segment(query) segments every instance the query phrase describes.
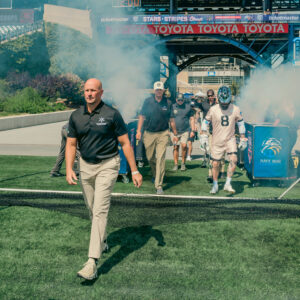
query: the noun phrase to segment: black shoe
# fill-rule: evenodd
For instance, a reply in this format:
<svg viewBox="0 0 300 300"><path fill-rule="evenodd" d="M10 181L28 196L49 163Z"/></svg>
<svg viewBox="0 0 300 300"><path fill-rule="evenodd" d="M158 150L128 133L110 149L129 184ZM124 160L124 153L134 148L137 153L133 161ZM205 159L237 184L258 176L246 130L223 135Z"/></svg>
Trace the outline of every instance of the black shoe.
<svg viewBox="0 0 300 300"><path fill-rule="evenodd" d="M212 183L213 183L213 179L212 176L207 176L207 182Z"/></svg>
<svg viewBox="0 0 300 300"><path fill-rule="evenodd" d="M226 177L226 172L220 172L219 177L221 179L225 179Z"/></svg>
<svg viewBox="0 0 300 300"><path fill-rule="evenodd" d="M60 177L64 176L62 173L58 172L52 172L54 173L50 173L50 177Z"/></svg>
<svg viewBox="0 0 300 300"><path fill-rule="evenodd" d="M206 162L207 161L203 160L201 166L201 168L206 168L207 167Z"/></svg>

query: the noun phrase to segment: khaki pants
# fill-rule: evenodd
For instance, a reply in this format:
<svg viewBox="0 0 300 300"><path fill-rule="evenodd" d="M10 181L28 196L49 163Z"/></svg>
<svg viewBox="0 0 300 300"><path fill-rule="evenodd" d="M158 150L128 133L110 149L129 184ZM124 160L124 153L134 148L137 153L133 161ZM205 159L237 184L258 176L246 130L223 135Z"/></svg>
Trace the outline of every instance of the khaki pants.
<svg viewBox="0 0 300 300"><path fill-rule="evenodd" d="M190 132L188 131L182 133L177 135L178 139L178 142L175 144L172 145L176 146L174 145L180 146L182 144L188 145L187 144L190 134ZM172 142L174 138L175 137L173 133L174 132L170 132L170 137Z"/></svg>
<svg viewBox="0 0 300 300"><path fill-rule="evenodd" d="M143 141L145 146L146 151L146 155L150 165L153 177L155 177L155 188L157 189L162 187L164 175L165 175L165 162L166 148L169 142L169 132L170 131L166 130L161 132L152 132L144 131Z"/></svg>
<svg viewBox="0 0 300 300"><path fill-rule="evenodd" d="M120 166L120 158L118 155L112 158L106 159L97 164L88 163L81 158L80 159L80 179L84 197L92 221L88 257L98 259L100 258L106 237L106 229L108 213L110 206L111 192L112 194L113 187L117 179Z"/></svg>

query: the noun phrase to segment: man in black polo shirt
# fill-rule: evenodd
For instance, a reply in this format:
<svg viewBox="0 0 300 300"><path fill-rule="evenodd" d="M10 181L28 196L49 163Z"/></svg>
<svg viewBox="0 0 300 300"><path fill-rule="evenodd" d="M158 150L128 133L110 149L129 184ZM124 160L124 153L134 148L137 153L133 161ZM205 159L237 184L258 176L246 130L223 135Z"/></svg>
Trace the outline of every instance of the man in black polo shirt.
<svg viewBox="0 0 300 300"><path fill-rule="evenodd" d="M176 102L172 106L172 111L175 118L175 122L178 135L177 136L179 140L174 146L173 152L174 160L174 164L173 171L177 171L178 169L179 148L181 144L182 159L181 166L181 171L185 171L186 169L185 163L187 150L187 142L190 136L192 139L195 135L195 126L194 111L190 103L186 103L184 100L183 94L179 93L176 98ZM171 138L173 139L174 135L171 131Z"/></svg>
<svg viewBox="0 0 300 300"><path fill-rule="evenodd" d="M77 177L72 168L74 162L77 143L81 154L80 163L80 178L85 200L90 213L92 223L91 229L88 260L81 271L77 272L78 276L87 280L91 280L97 277L97 262L101 255L105 247L107 217L110 205L111 193L119 172L120 162L118 147L118 143L121 144L123 151L131 169L132 179L135 186L140 187L142 183L142 176L138 171L135 162L134 154L128 136L126 126L119 112L115 109L107 105L102 101L101 97L103 93L102 84L98 79L92 78L85 83L84 89L84 93L86 104L72 113L69 122L68 135L66 149L66 180L71 185L76 184Z"/></svg>
<svg viewBox="0 0 300 300"><path fill-rule="evenodd" d="M143 140L146 151L146 155L150 165L153 178L155 177L155 187L158 194L163 194L162 184L165 173L165 160L166 148L169 141L169 123L170 123L174 136L174 143L178 142L176 127L174 117L171 113L171 104L163 97L164 91L164 86L162 82L159 81L154 83L154 96L145 99L143 106L140 113L136 136L137 140L141 140L141 131L144 124L144 129Z"/></svg>

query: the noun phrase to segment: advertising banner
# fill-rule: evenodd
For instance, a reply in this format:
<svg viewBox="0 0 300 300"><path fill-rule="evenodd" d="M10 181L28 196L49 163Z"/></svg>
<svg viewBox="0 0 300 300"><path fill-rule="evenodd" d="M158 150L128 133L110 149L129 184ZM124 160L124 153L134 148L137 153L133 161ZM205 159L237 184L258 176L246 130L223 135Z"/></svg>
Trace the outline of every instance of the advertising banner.
<svg viewBox="0 0 300 300"><path fill-rule="evenodd" d="M255 23L251 24L222 24L190 25L186 24L182 25L178 24L160 25L130 25L106 26L106 34L162 34L173 35L178 34L182 35L187 34L223 34L244 33L248 34L267 33L288 33L288 24L281 23L277 24L277 23L272 24L264 23Z"/></svg>
<svg viewBox="0 0 300 300"><path fill-rule="evenodd" d="M300 21L300 13L290 14L282 14L276 13L267 15L267 14L258 13L256 14L193 14L187 15L183 14L169 15L135 15L119 17L100 17L100 23L123 23L141 25L178 24L212 24L253 23L261 23L266 22L273 23L296 23Z"/></svg>

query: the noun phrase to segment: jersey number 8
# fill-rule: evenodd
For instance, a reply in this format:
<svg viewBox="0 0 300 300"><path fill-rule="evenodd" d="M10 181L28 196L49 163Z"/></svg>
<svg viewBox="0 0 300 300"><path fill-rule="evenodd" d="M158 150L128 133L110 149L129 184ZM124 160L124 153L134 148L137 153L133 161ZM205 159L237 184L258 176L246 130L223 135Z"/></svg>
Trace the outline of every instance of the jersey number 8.
<svg viewBox="0 0 300 300"><path fill-rule="evenodd" d="M221 118L221 125L224 126L228 126L229 124L229 119L227 115L223 115Z"/></svg>

